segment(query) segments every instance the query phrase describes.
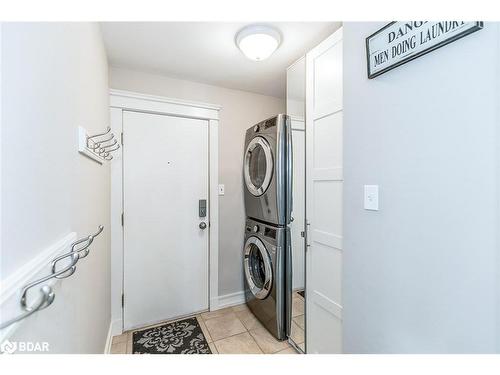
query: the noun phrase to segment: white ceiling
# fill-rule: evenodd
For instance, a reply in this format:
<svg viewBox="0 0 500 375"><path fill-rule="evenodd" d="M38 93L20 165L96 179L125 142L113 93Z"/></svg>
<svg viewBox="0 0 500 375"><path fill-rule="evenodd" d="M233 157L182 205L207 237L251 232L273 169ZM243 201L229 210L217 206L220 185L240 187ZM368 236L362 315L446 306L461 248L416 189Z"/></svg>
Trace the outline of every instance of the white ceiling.
<svg viewBox="0 0 500 375"><path fill-rule="evenodd" d="M236 46L234 41L236 33L249 23L199 22L106 22L101 24L105 44L110 65L166 75L209 84L279 97L285 97L285 71L287 67L339 27L341 22L287 22L265 23L278 29L282 36L282 43L276 52L267 60L260 62L248 60Z"/></svg>

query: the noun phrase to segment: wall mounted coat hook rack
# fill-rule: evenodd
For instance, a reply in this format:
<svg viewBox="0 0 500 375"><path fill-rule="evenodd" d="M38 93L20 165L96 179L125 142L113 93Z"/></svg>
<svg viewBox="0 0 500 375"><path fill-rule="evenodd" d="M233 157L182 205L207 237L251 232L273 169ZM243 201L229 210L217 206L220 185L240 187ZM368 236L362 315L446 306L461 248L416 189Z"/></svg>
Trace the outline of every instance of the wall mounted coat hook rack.
<svg viewBox="0 0 500 375"><path fill-rule="evenodd" d="M86 129L80 126L78 129L79 145L79 152L100 164L107 160L108 161L113 159L110 153L119 149L120 147L113 133L111 133L111 128L108 126L104 132L98 134L90 135L87 133Z"/></svg>
<svg viewBox="0 0 500 375"><path fill-rule="evenodd" d="M71 251L53 259L51 263L51 272L45 276L36 280L30 282L23 287L21 291L21 295L20 304L23 312L14 318L0 323L0 330L1 330L51 305L55 298L55 294L51 286L48 284L51 279L62 279L67 278L74 274L76 270L76 265L79 260L85 257L89 254L89 247L97 236L102 233L104 227L100 225L95 233L77 240L70 245ZM40 292L41 296L32 304L28 304L27 299L28 292L31 288L43 284L40 288ZM57 262L70 257L69 263L57 270Z"/></svg>

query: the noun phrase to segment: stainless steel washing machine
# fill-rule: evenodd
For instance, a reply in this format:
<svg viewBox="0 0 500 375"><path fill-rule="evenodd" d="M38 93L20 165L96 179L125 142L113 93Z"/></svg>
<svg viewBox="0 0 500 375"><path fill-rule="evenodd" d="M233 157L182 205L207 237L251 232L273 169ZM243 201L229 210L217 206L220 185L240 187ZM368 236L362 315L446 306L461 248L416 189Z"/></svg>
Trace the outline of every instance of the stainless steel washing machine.
<svg viewBox="0 0 500 375"><path fill-rule="evenodd" d="M288 291L285 273L286 262L291 256L290 232L288 227L277 227L248 218L246 222L244 252L245 296L248 307L264 326L279 340L285 340L290 330L290 322L291 311L287 306L290 302L291 296Z"/></svg>
<svg viewBox="0 0 500 375"><path fill-rule="evenodd" d="M244 158L244 188L246 216L252 218L272 224L285 226L289 224L292 210L292 134L289 116L281 114L263 121L253 126L246 131Z"/></svg>

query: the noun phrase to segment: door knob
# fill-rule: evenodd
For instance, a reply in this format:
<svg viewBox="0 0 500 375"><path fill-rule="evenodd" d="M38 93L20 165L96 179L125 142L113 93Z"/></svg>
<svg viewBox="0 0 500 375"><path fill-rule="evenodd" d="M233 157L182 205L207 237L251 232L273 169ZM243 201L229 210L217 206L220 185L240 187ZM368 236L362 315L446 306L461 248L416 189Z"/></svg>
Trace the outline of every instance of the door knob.
<svg viewBox="0 0 500 375"><path fill-rule="evenodd" d="M199 224L199 228L203 230L206 229L207 225L205 222L202 222Z"/></svg>

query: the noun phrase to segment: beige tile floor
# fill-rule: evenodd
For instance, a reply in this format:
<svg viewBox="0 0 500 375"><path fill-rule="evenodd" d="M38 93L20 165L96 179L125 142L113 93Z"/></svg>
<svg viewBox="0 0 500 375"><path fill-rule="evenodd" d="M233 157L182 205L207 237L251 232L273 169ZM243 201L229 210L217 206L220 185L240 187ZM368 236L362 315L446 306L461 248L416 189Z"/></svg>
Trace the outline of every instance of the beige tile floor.
<svg viewBox="0 0 500 375"><path fill-rule="evenodd" d="M210 312L195 315L208 342L213 354L298 354L286 341L277 341L261 324L248 308L245 304ZM113 337L111 349L112 354L132 354L132 335L133 331L129 331L117 336ZM168 323L164 322L157 325Z"/></svg>
<svg viewBox="0 0 500 375"><path fill-rule="evenodd" d="M305 307L305 301L303 297L298 293L294 293L292 297L292 315L291 332L290 336L292 341L303 351L305 350L304 346L305 338L305 334L304 330L305 326L305 317L304 313Z"/></svg>

